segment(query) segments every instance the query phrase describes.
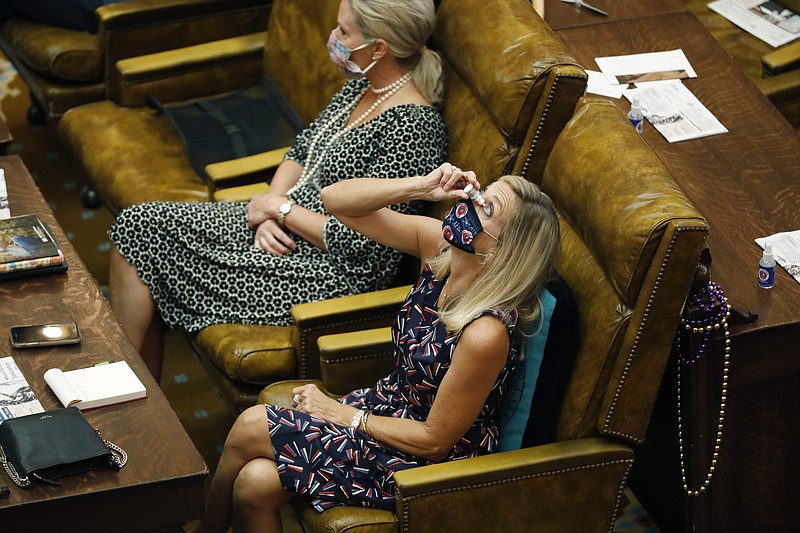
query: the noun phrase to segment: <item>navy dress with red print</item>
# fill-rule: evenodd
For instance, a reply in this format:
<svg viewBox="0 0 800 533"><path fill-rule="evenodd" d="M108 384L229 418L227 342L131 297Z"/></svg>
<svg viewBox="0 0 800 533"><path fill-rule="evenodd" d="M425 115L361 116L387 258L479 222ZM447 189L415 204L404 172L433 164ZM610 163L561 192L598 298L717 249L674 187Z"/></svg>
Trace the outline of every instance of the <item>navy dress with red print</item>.
<svg viewBox="0 0 800 533"><path fill-rule="evenodd" d="M359 505L395 510L394 472L432 463L431 461L386 447L359 430L326 421L295 410L266 405L269 429L282 485L287 489L310 497L315 508L320 511L339 505ZM343 403L371 411L374 415L426 421L442 380L450 364L461 333L448 333L438 317L436 304L445 280L438 280L427 267L409 294L392 327L393 340L395 347L396 369L372 388L355 390L339 400ZM509 376L517 360L519 344L516 332L517 313L491 308L480 315L493 315L503 322L507 329L512 345L505 363L477 419L449 453L446 461L483 455L496 451L498 443L497 413Z"/></svg>

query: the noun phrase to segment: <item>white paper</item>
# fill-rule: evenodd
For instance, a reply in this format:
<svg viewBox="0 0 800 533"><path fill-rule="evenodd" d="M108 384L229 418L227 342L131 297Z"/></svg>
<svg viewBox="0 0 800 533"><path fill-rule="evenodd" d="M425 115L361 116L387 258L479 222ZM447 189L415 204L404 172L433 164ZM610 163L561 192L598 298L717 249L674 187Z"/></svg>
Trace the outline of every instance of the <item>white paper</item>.
<svg viewBox="0 0 800 533"><path fill-rule="evenodd" d="M29 384L12 357L0 358L0 422L13 418L36 413L44 412L42 405L36 397Z"/></svg>
<svg viewBox="0 0 800 533"><path fill-rule="evenodd" d="M796 281L800 282L800 230L779 233L766 237L756 238L755 242L763 249L767 240L772 243L773 256L777 263L783 267Z"/></svg>
<svg viewBox="0 0 800 533"><path fill-rule="evenodd" d="M82 410L123 402L145 397L146 393L145 387L125 361L118 361L64 372L56 368L49 369L44 375L44 379L65 407L72 405Z"/></svg>
<svg viewBox="0 0 800 533"><path fill-rule="evenodd" d="M588 93L614 98L622 98L623 90L628 86L625 84L611 84L603 73L597 71L587 70L588 75L587 92Z"/></svg>
<svg viewBox="0 0 800 533"><path fill-rule="evenodd" d="M698 77L682 50L678 50L596 58L596 62L601 71L607 77L609 84L620 84L637 83L641 81L649 81L670 79L691 78Z"/></svg>
<svg viewBox="0 0 800 533"><path fill-rule="evenodd" d="M624 90L624 96L630 101L638 96L644 117L671 143L725 133L728 131L719 121L689 90L680 80L664 80L666 81L638 83L634 89Z"/></svg>
<svg viewBox="0 0 800 533"><path fill-rule="evenodd" d="M8 195L7 188L4 171L3 169L0 169L0 219L5 219L10 218L11 215L9 207Z"/></svg>
<svg viewBox="0 0 800 533"><path fill-rule="evenodd" d="M800 36L800 17L775 3L762 0L719 0L708 4L709 9L721 15L744 30L772 46L777 47L792 41Z"/></svg>
<svg viewBox="0 0 800 533"><path fill-rule="evenodd" d="M46 383L48 384L64 407L69 407L81 402L81 396L64 375L60 369L52 368L45 372L43 376Z"/></svg>

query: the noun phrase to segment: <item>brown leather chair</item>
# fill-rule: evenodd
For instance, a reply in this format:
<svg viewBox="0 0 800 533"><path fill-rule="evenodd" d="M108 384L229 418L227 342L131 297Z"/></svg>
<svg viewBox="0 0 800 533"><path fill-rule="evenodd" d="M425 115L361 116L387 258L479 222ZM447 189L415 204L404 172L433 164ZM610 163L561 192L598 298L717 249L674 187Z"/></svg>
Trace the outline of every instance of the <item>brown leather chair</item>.
<svg viewBox="0 0 800 533"><path fill-rule="evenodd" d="M397 472L397 512L346 506L319 513L302 501L297 503L297 514L305 532L461 532L476 529L506 533L540 531L611 532L622 492L634 459L633 445L642 442L680 316L709 227L653 153L630 126L623 112L609 101L583 101L555 143L540 185L554 199L561 222L563 256L559 270L576 296L581 322L579 349L560 411L555 443ZM340 393L374 382L390 364L391 342L386 328L318 339L323 352L322 386ZM267 386L259 398L260 402L289 406L296 380ZM303 305L334 305L332 301Z"/></svg>
<svg viewBox="0 0 800 533"><path fill-rule="evenodd" d="M264 30L269 13L269 2L262 0L131 0L98 8L97 15L100 21L100 32L95 34L41 24L22 19L11 19L0 26L0 46L13 64L31 92L32 104L27 116L32 123L41 124L50 119L60 118L67 109L113 96L107 92L106 75L113 72L111 68L119 59L148 53L166 45L174 47L193 45L215 39L221 39ZM151 38L154 28L158 28L159 40Z"/></svg>
<svg viewBox="0 0 800 533"><path fill-rule="evenodd" d="M453 162L491 179L508 172L541 174L554 140L584 92L587 78L584 70L575 64L571 54L525 0L501 0L494 3L492 19L485 17L485 4L479 0L442 0L438 12L439 22L430 45L443 55L447 78L443 111L450 135L449 157ZM164 119L150 110L124 107L105 102L73 109L60 121L60 135L83 165L99 193L116 208L150 200L209 200L209 188L191 168L178 138ZM328 315L301 328L223 324L209 326L192 338L201 359L232 410L237 411L254 404L263 385L282 379L318 376L317 356L297 358L297 354L307 349L316 353L315 337L347 327ZM305 123L311 120L344 81L328 57L325 41L336 20L338 0L275 0L267 33L263 71L279 85ZM202 86L202 77L195 69L187 74L151 57L130 59L121 65L120 102L134 106L148 91L169 99L186 86ZM158 75L146 75L147 63L153 65ZM465 28L481 39L465 39ZM209 187L217 194L218 183ZM369 305L362 312L372 314Z"/></svg>
<svg viewBox="0 0 800 533"><path fill-rule="evenodd" d="M800 127L800 41L794 41L776 49L742 29L708 8L709 0L686 0L687 6L762 92L795 128ZM779 4L800 15L800 0L778 0Z"/></svg>

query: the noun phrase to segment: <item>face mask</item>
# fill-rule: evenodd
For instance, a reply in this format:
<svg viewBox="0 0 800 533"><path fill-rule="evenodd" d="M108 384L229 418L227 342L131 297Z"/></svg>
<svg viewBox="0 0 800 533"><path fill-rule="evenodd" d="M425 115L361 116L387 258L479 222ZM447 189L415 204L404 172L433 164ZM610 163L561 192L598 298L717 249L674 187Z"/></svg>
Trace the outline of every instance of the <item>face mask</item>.
<svg viewBox="0 0 800 533"><path fill-rule="evenodd" d="M472 245L474 238L481 232L485 231L482 226L475 208L472 201L461 200L447 211L442 226L443 237L450 244L468 253L475 254L476 250ZM490 233L486 232L490 237L494 238Z"/></svg>
<svg viewBox="0 0 800 533"><path fill-rule="evenodd" d="M330 34L327 44L327 48L331 59L345 76L349 78L362 78L378 61L374 60L362 71L357 64L349 59L352 52L360 50L370 45L372 42L367 42L355 48L351 49L344 45L335 34L335 29Z"/></svg>

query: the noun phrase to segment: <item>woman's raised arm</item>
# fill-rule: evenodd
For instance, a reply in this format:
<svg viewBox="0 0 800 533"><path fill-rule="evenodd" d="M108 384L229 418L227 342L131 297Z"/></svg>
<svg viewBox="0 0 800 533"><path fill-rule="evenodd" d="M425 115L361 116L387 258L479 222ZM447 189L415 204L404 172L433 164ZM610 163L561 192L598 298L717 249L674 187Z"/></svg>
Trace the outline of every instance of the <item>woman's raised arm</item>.
<svg viewBox="0 0 800 533"><path fill-rule="evenodd" d="M321 196L327 210L345 225L382 244L419 257L428 257L437 254L442 245L441 222L430 217L406 215L390 210L387 206L416 200L439 201L451 198L468 198L462 189L467 183L478 184L474 172L464 172L446 162L426 176L420 176L398 179L359 178L342 181L322 189Z"/></svg>

